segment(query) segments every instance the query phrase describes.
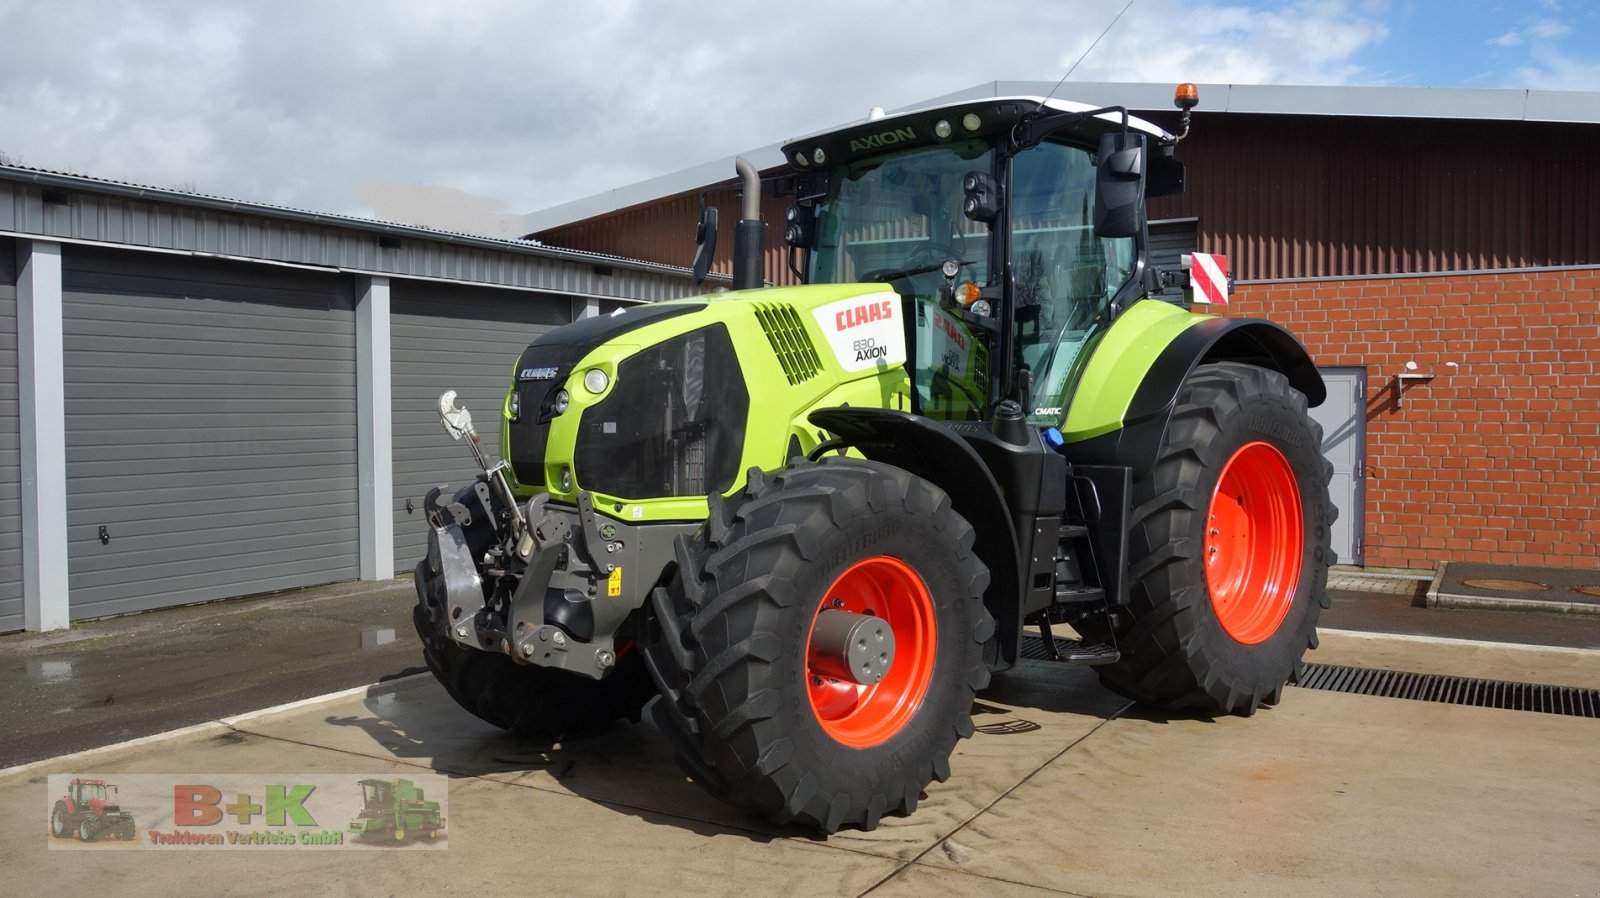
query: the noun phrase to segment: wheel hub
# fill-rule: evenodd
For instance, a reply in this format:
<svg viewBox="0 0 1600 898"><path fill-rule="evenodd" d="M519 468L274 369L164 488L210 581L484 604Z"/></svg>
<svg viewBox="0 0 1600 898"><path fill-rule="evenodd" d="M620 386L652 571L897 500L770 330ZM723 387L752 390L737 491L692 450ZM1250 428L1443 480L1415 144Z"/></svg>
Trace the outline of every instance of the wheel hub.
<svg viewBox="0 0 1600 898"><path fill-rule="evenodd" d="M824 732L839 743L852 748L869 748L887 741L901 731L916 714L930 685L937 653L937 628L932 597L921 577L904 560L880 554L850 565L821 595L805 646L805 688L813 711Z"/></svg>
<svg viewBox="0 0 1600 898"><path fill-rule="evenodd" d="M862 685L873 685L883 680L894 661L895 645L893 631L885 620L876 616L829 608L818 615L811 638L812 668L815 673L845 678Z"/></svg>

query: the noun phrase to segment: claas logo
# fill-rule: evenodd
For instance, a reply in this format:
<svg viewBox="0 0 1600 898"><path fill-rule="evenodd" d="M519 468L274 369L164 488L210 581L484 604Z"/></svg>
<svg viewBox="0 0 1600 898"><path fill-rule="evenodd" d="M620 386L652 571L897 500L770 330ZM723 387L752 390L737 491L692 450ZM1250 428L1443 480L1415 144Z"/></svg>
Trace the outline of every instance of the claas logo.
<svg viewBox="0 0 1600 898"><path fill-rule="evenodd" d="M258 815L266 826L285 826L290 822L303 827L315 827L317 823L303 805L316 787L309 785L266 785L263 803L255 803L247 792L236 795L233 801L225 806L222 792L214 786L200 784L174 785L174 823L180 827L204 827L216 825L226 816L231 816L240 824L250 824Z"/></svg>
<svg viewBox="0 0 1600 898"><path fill-rule="evenodd" d="M836 329L841 331L872 322L893 318L893 300L882 300L841 310L836 315Z"/></svg>

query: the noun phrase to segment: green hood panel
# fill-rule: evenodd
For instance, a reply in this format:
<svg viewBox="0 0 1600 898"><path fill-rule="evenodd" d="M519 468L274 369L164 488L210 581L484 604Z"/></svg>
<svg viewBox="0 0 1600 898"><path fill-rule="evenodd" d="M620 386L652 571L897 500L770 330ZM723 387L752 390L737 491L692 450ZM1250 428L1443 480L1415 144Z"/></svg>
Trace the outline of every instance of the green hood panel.
<svg viewBox="0 0 1600 898"><path fill-rule="evenodd" d="M622 365L629 359L663 343L706 328L726 328L750 400L735 481L730 490L741 488L748 468L777 469L796 449L805 453L827 437L804 423L812 409L841 404L907 409L909 393L904 303L889 286L878 284L832 284L722 292L639 308L694 306L690 311L656 317L638 326L622 326L632 311L619 314L614 337L584 350L568 337L568 328L559 328L534 343L524 355L522 365L537 365L541 346L560 347L577 361L564 364L564 379L539 383L540 391L560 385L571 398L566 411L550 419L542 459L545 483L554 501L572 503L581 489L595 492L595 508L630 523L703 518L707 514L705 497L649 497L605 495L588 484L578 452L580 426L586 411L630 386ZM590 370L604 372L606 387L592 394L583 383ZM605 334L608 330L584 320L568 327ZM513 434L508 401L502 434ZM502 443L502 456L512 457L509 435ZM525 416L532 407L526 394L522 398ZM571 487L560 487L566 474Z"/></svg>

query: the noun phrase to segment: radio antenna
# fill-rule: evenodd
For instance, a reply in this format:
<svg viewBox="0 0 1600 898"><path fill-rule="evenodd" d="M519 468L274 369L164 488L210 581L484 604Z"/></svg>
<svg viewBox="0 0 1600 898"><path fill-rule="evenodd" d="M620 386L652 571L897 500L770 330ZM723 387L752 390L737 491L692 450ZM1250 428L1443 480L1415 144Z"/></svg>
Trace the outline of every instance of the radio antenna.
<svg viewBox="0 0 1600 898"><path fill-rule="evenodd" d="M1072 73L1132 6L1135 0L1128 0L1128 2L1117 15L1096 38L1078 59L1072 65L1057 83L1050 93L1041 101L1037 110L1042 110L1047 102L1069 77Z"/></svg>

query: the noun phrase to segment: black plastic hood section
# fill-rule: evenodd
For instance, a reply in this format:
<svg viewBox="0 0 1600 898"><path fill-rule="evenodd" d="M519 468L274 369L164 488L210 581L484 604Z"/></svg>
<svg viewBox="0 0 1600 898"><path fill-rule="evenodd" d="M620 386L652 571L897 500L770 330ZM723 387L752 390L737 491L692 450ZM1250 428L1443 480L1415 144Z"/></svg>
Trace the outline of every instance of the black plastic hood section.
<svg viewBox="0 0 1600 898"><path fill-rule="evenodd" d="M518 391L522 410L520 417L510 425L510 461L517 481L524 486L545 486L543 466L552 405L556 394L579 361L597 347L645 326L704 309L706 303L692 303L634 306L616 314L582 319L548 332L531 343L520 356L516 368L514 388Z"/></svg>
<svg viewBox="0 0 1600 898"><path fill-rule="evenodd" d="M707 304L703 302L656 304L632 306L613 314L580 319L550 331L533 342L530 346L585 346L593 348L642 327L705 308Z"/></svg>

